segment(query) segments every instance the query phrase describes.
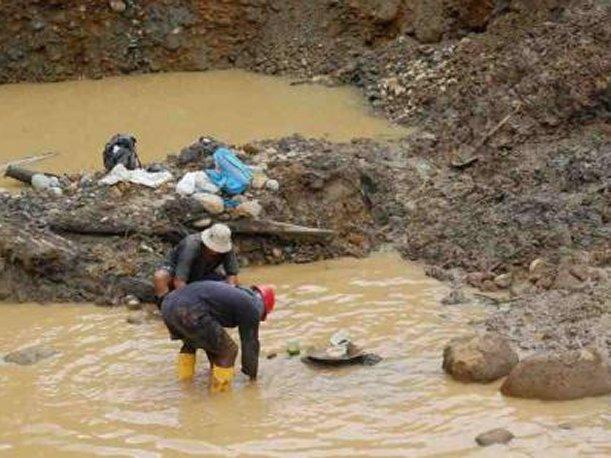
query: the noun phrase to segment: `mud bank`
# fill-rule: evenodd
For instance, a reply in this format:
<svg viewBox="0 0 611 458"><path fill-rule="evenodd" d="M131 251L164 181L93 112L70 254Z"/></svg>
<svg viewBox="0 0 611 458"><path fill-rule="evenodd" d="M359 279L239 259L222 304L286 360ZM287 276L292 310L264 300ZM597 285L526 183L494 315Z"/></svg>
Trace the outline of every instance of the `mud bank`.
<svg viewBox="0 0 611 458"><path fill-rule="evenodd" d="M311 261L340 256L363 256L384 245L391 245L410 258L431 263L430 275L451 282L456 289L469 285L488 291L506 291L516 297L486 325L517 338L525 348L567 347L601 341L601 334L591 327L592 319L602 326L610 313L603 297L608 297L609 261L606 179L595 171L609 170L609 143L593 143L585 150L564 140L562 162L555 154L559 145L536 158L541 166L524 170L509 168L487 180L434 159L426 160L412 152L411 142L422 143L418 134L397 142L379 143L367 139L340 144L294 137L245 145L240 151L243 159L280 183L278 192L253 187L244 199L259 201L263 210L256 220L270 220L333 231L307 234L252 228L253 218L234 210L210 214L197 199L176 196L173 181L154 191L131 183L108 187L96 183L103 174L63 176L64 195L57 198L27 190L20 196L3 195L0 207L2 218L2 298L21 301L96 301L101 304L119 304L128 293L150 301L149 280L156 265L170 246L184 236L216 221L225 221L237 231L237 243L244 265ZM188 171L210 166L211 158L197 142L171 157L164 165L178 178ZM531 329L518 326L536 301L555 308L555 313L536 313L538 322ZM553 335L541 335L540 330L554 325ZM576 167L592 172L586 176L575 176ZM527 184L536 179L542 184L534 189ZM547 290L564 291L559 297ZM575 325L589 332L574 332ZM520 180L510 179L517 172Z"/></svg>

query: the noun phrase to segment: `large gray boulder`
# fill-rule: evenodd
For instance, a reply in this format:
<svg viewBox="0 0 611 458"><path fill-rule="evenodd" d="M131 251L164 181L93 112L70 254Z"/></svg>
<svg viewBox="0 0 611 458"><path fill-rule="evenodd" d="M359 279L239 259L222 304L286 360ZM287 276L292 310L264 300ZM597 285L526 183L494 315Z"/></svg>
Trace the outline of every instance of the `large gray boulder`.
<svg viewBox="0 0 611 458"><path fill-rule="evenodd" d="M608 357L592 347L586 349L553 353L536 354L521 361L511 372L501 387L501 392L508 396L546 400L566 400L610 394L611 390L611 367Z"/></svg>
<svg viewBox="0 0 611 458"><path fill-rule="evenodd" d="M56 355L58 351L50 347L40 345L36 345L12 352L4 356L4 360L7 362L22 365L31 365L50 357Z"/></svg>
<svg viewBox="0 0 611 458"><path fill-rule="evenodd" d="M455 379L464 382L491 382L507 375L518 362L518 356L506 338L498 334L492 333L454 338L445 348L443 354L443 369Z"/></svg>

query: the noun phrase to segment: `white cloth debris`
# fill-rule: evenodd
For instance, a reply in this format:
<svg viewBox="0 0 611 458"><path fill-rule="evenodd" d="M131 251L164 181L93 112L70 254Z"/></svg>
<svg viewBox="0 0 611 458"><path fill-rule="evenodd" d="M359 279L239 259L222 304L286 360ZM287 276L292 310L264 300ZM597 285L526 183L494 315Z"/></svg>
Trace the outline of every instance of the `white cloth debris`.
<svg viewBox="0 0 611 458"><path fill-rule="evenodd" d="M201 171L191 172L186 173L176 186L176 192L183 196L191 195L195 193L200 193L204 192L214 194L219 193L219 188L213 183L205 172Z"/></svg>
<svg viewBox="0 0 611 458"><path fill-rule="evenodd" d="M172 179L172 175L169 171L155 172L149 172L143 169L128 170L122 164L118 164L104 177L99 182L100 184L109 185L113 185L119 182L129 182L142 185L153 188L157 188L168 181Z"/></svg>

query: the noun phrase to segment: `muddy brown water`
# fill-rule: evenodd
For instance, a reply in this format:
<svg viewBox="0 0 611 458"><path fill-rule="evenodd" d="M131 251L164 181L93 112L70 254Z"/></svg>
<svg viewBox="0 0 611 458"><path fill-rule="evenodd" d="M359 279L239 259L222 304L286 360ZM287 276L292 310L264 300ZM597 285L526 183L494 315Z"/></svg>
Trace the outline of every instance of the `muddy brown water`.
<svg viewBox="0 0 611 458"><path fill-rule="evenodd" d="M36 169L57 173L101 169L101 152L108 138L118 132L131 132L138 138L138 151L144 161L162 160L168 153L175 153L202 135L212 135L227 142L238 144L260 139L275 138L298 133L308 137L326 138L335 141L348 141L354 137L393 138L408 132L372 115L361 94L354 87L329 88L317 85L290 85L289 79L259 75L236 70L199 73L178 73L117 77L93 81L89 80L56 83L0 85L0 163L50 151L60 152L60 156L40 163ZM0 186L11 186L10 181L3 180Z"/></svg>
<svg viewBox="0 0 611 458"><path fill-rule="evenodd" d="M175 380L174 363L179 344L170 341L162 322L154 321L139 325L126 324L126 310L79 306L1 305L0 317L4 331L0 336L0 354L32 344L51 345L61 354L32 366L0 365L0 456L123 456L142 457L203 455L214 456L498 456L510 451L512 456L609 456L609 397L560 403L507 399L498 394L498 385L465 385L451 381L442 373L440 355L446 340L469 330L468 321L482 317L485 311L480 306L443 306L438 303L448 288L423 274L419 266L405 263L393 254L380 254L364 260L344 259L311 264L251 269L244 276L244 281L271 281L279 287L278 309L261 330L262 356L259 381L253 385L238 376L233 392L211 397L205 390L207 367L200 358L197 379L184 385ZM376 366L317 370L283 354L287 340L298 338L303 345L322 345L338 329L348 330L353 340L386 358ZM473 442L476 434L495 427L509 428L517 437L510 445L481 449ZM265 354L276 351L279 357L267 360Z"/></svg>

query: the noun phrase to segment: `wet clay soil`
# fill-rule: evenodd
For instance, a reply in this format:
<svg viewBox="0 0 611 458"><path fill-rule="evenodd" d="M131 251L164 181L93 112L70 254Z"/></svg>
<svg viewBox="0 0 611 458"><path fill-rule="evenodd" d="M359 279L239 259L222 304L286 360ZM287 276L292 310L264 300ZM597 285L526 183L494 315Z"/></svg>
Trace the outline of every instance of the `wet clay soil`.
<svg viewBox="0 0 611 458"><path fill-rule="evenodd" d="M200 73L177 73L110 78L102 80L78 81L44 84L0 85L0 163L50 151L60 152L60 156L39 164L38 169L55 173L76 172L84 169L97 170L101 168L101 152L107 139L117 132L129 132L137 137L139 154L145 162L164 159L167 154L176 152L205 133L236 144L267 138L275 138L295 133L335 141L347 141L354 137L383 138L396 137L407 131L393 126L386 120L372 116L362 96L353 88L329 88L316 85L290 86L290 79L257 75L237 70ZM5 179L0 185L10 185Z"/></svg>
<svg viewBox="0 0 611 458"><path fill-rule="evenodd" d="M45 456L179 456L197 454L240 456L466 456L494 456L499 448L479 449L473 439L478 433L496 427L506 427L517 436L504 450L523 456L605 455L608 450L608 401L599 398L565 403L547 403L507 399L498 394L498 385L461 385L445 377L440 366L441 349L448 339L469 330L468 321L484 315L484 309L472 305L442 306L438 303L448 288L423 274L420 267L402 262L397 256L385 254L362 260L343 259L307 265L259 268L245 272L244 281L271 281L279 287L279 307L262 329L261 379L253 386L238 376L233 393L211 397L204 391L207 369L201 358L196 381L182 386L174 379L174 363L179 344L169 341L162 323L154 320L140 325L126 324L126 310L76 306L1 305L0 318L6 330L0 337L0 354L31 344L50 345L62 353L32 366L0 365L0 451L11 456L33 456L45 449ZM287 340L298 338L303 345L324 345L332 332L347 328L355 341L385 358L378 366L317 370L283 355ZM280 354L275 360L264 358L270 351Z"/></svg>

